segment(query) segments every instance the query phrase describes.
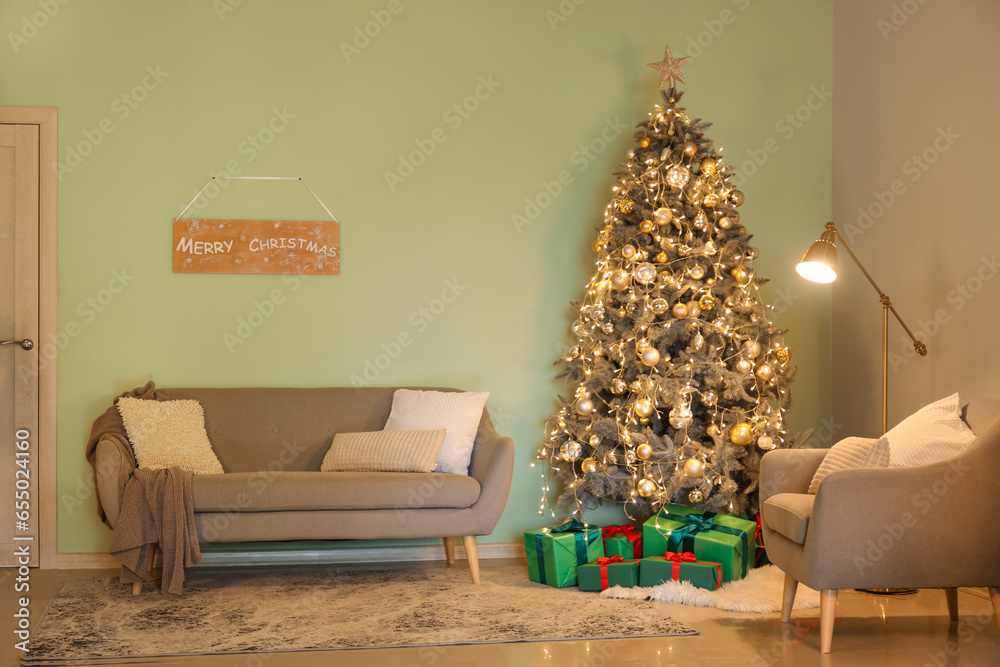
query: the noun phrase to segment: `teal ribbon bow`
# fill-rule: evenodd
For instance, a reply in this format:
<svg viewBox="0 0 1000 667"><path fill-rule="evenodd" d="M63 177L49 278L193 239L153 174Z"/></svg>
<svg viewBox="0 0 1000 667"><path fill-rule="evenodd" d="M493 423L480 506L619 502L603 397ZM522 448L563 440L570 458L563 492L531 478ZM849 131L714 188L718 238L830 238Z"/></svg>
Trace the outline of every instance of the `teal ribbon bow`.
<svg viewBox="0 0 1000 667"><path fill-rule="evenodd" d="M548 532L552 533L575 532L585 532L585 527L579 520L571 519L557 526L550 528Z"/></svg>
<svg viewBox="0 0 1000 667"><path fill-rule="evenodd" d="M694 551L694 537L701 532L715 531L732 535L741 538L743 558L743 577L747 572L749 563L747 555L750 548L749 537L746 532L728 526L718 525L713 522L717 514L713 512L694 513L686 515L676 515L662 510L661 515L669 519L686 524L682 527L672 531L668 538L668 548L673 551Z"/></svg>

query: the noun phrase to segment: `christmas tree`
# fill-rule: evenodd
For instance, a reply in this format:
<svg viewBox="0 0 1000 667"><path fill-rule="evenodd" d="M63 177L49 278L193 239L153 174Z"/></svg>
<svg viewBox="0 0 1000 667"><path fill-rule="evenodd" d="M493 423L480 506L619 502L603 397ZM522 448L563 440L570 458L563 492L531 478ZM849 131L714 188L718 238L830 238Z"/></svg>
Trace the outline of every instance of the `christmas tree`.
<svg viewBox="0 0 1000 667"><path fill-rule="evenodd" d="M663 61L649 65L661 71L662 102L636 130L635 143L617 180L593 249L597 253L596 272L588 285L572 329L577 339L570 353L558 360L574 393L548 421L539 453L564 487L558 502L580 518L584 509L603 500L623 502L629 516L645 518L665 503L680 503L713 511L751 515L758 511L757 484L762 453L787 444L784 414L788 404L789 352L757 291L764 282L756 273L753 260L759 255L737 211L745 196L732 185L733 174L703 132L711 124L686 116L674 83L686 58L675 59L667 46Z"/></svg>

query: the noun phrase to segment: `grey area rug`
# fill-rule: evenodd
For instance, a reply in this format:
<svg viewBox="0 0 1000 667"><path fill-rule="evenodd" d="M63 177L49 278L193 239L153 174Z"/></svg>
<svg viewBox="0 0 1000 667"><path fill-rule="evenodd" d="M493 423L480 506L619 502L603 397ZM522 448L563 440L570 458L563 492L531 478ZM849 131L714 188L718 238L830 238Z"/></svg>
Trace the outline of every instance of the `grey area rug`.
<svg viewBox="0 0 1000 667"><path fill-rule="evenodd" d="M599 638L695 635L699 632L667 616L662 605L643 600L614 600L572 589L558 589L530 582L523 566L484 567L480 585L474 585L462 561L455 568L423 568L368 571L326 567L300 568L279 572L242 568L189 570L183 596L165 595L148 583L139 597L112 578L83 578L65 583L59 590L32 634L31 651L22 664L45 665L111 662L127 658L279 651L292 651Z"/></svg>

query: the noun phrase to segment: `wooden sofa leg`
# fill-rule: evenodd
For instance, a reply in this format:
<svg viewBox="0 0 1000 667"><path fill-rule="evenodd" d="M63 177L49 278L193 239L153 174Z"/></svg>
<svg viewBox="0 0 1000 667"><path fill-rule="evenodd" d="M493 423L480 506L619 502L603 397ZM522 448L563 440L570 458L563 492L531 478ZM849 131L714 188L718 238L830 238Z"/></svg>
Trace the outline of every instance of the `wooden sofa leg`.
<svg viewBox="0 0 1000 667"><path fill-rule="evenodd" d="M446 559L448 565L455 565L455 548L454 537L444 537L443 540Z"/></svg>
<svg viewBox="0 0 1000 667"><path fill-rule="evenodd" d="M480 584L480 573L478 557L477 545L475 536L463 536L463 543L468 561L473 583Z"/></svg>
<svg viewBox="0 0 1000 667"><path fill-rule="evenodd" d="M1000 625L1000 587L990 587L989 591L994 611L995 617L999 627Z"/></svg>
<svg viewBox="0 0 1000 667"><path fill-rule="evenodd" d="M149 561L148 572L152 572L155 561L157 545L151 543L149 551ZM134 582L132 586L132 594L136 596L140 595L142 590L143 582L139 581L140 582Z"/></svg>
<svg viewBox="0 0 1000 667"><path fill-rule="evenodd" d="M790 575L786 573L784 579L784 585L781 612L781 623L789 623L797 589L798 581L794 579Z"/></svg>
<svg viewBox="0 0 1000 667"><path fill-rule="evenodd" d="M821 652L828 655L831 651L832 639L838 591L837 589L827 589L821 591L820 626Z"/></svg>
<svg viewBox="0 0 1000 667"><path fill-rule="evenodd" d="M947 588L945 591L946 598L949 615L949 617L952 622L956 622L959 620L958 603L958 588Z"/></svg>

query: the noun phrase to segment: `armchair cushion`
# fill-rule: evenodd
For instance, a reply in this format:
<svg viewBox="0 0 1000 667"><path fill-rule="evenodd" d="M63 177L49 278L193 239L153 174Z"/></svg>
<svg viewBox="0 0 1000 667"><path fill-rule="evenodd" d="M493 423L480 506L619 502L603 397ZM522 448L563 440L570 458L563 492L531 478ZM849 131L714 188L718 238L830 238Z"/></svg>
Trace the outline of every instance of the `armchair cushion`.
<svg viewBox="0 0 1000 667"><path fill-rule="evenodd" d="M769 498L764 502L763 512L767 524L771 529L799 545L804 544L812 515L813 507L816 496L809 493L780 493Z"/></svg>
<svg viewBox="0 0 1000 667"><path fill-rule="evenodd" d="M890 459L890 450L888 440L881 438L877 440L858 437L847 437L835 444L829 451L813 477L808 490L809 494L815 494L824 478L831 473L837 471L856 468L877 467L888 467Z"/></svg>
<svg viewBox="0 0 1000 667"><path fill-rule="evenodd" d="M894 467L923 465L953 458L959 454L975 440L976 436L961 418L960 410L959 395L956 393L928 405L905 419L886 433L883 437L888 440L890 448L890 466Z"/></svg>

